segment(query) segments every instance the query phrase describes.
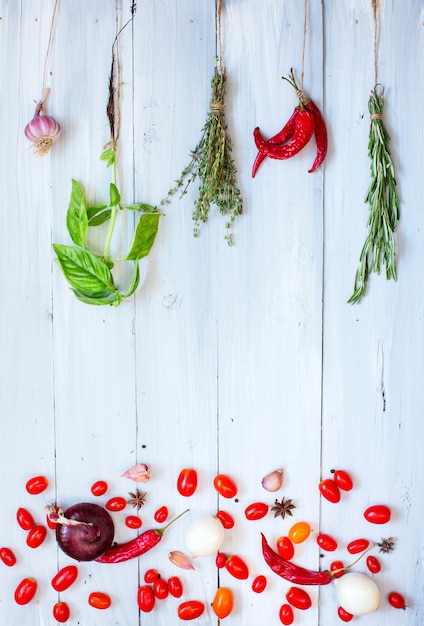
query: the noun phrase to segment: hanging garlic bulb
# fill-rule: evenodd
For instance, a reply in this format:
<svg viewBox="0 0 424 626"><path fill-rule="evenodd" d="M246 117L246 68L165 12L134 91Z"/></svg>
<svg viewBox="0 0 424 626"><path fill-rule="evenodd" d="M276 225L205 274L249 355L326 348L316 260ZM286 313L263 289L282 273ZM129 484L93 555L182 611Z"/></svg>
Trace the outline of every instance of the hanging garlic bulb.
<svg viewBox="0 0 424 626"><path fill-rule="evenodd" d="M281 467L273 471L268 474L263 478L262 483L263 488L270 492L275 492L281 487L283 478L283 468Z"/></svg>
<svg viewBox="0 0 424 626"><path fill-rule="evenodd" d="M53 144L58 138L61 132L60 124L52 117L41 113L50 89L44 89L41 100L37 103L33 119L25 126L25 135L28 140L32 142L32 149L34 154L38 156L43 156L49 152Z"/></svg>

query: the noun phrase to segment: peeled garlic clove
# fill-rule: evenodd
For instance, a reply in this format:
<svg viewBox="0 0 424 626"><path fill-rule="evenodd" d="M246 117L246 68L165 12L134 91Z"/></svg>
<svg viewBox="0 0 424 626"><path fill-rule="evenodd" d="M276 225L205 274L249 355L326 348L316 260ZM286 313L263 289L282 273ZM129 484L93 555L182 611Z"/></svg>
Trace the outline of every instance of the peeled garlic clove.
<svg viewBox="0 0 424 626"><path fill-rule="evenodd" d="M270 492L275 492L281 487L283 479L283 468L281 467L273 471L268 474L263 478L262 483L263 488Z"/></svg>
<svg viewBox="0 0 424 626"><path fill-rule="evenodd" d="M180 551L171 551L168 555L170 561L175 565L180 568L187 570L193 570L195 569L191 562L191 561L187 555Z"/></svg>
<svg viewBox="0 0 424 626"><path fill-rule="evenodd" d="M142 483L146 482L150 479L151 475L151 471L148 465L144 464L145 463L141 463L135 465L124 473L123 472L122 476L130 479L136 482Z"/></svg>

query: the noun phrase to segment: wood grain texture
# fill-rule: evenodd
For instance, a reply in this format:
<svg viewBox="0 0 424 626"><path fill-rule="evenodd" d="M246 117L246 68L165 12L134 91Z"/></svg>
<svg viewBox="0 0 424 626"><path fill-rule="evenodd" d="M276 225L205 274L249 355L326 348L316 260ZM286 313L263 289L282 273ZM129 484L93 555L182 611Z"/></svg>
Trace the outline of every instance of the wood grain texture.
<svg viewBox="0 0 424 626"><path fill-rule="evenodd" d="M70 624L167 626L178 623L176 598L159 601L151 614L139 614L135 595L147 568L156 567L164 578L180 574L187 598L202 599L207 609L196 625L217 625L210 604L218 585L232 587L236 606L225 622L232 626L279 623L278 612L289 584L268 571L259 550L261 530L273 544L295 521L306 520L313 526L310 540L296 547L296 562L313 569L324 569L337 557L348 563L345 543L362 535L374 541L393 535L397 550L381 557L382 571L376 578L382 594L381 610L362 619L370 626L415 626L423 620L422 563L423 466L420 444L423 438L423 260L421 81L423 74L424 19L421 1L379 0L378 77L386 98L384 121L390 133L402 212L397 233L398 282L386 281L384 274L371 276L368 293L360 305L348 305L368 217L364 198L369 182L367 101L374 82L374 30L371 0L308 0L304 57L304 91L321 107L329 126L329 151L323 168L308 175L316 150L313 140L296 158L285 162L266 160L252 181L251 169L256 153L252 132L257 125L267 138L279 131L297 104L296 94L281 77L293 69L301 77L304 28L303 3L292 0L224 0L222 17L223 59L227 72L226 118L245 209L234 225L234 246L225 244L225 218L214 208L194 239L192 214L197 182L164 207L157 239L148 258L140 261L141 283L135 297L116 308L90 307L77 302L56 265L51 243L70 243L65 222L72 178L81 182L92 205L108 200L110 173L98 157L110 138L106 112L112 43L117 29L130 18L131 0L60 1L48 73L48 113L60 120L63 135L46 158L32 156L23 132L40 94L54 0L0 0L0 67L4 87L0 105L3 133L0 155L0 283L2 287L0 381L2 428L0 451L4 478L0 488L2 519L0 544L13 548L19 561L13 569L0 564L0 624L55 624L50 610L58 597L49 584L56 570L71 561L57 548L52 533L38 550L29 549L15 518L18 506L26 506L42 524L45 503L56 501L62 506L94 499L89 488L98 478L109 482L108 496L129 494L137 485L120 475L138 461L150 464L153 478L140 488L147 492L142 531L155 525L155 509L166 504L171 517L190 508L150 554L120 565L79 564L79 580L60 597L72 607ZM125 202L160 203L188 163L206 119L217 46L215 0L143 0L120 40L122 87L118 185ZM190 521L202 514L214 514L220 507L235 516L236 527L227 533L222 551L245 558L251 577L242 582L215 567L214 557L195 560L196 572L177 570L168 559L169 550L185 550L184 535ZM312 609L297 613L295 623L314 626L339 622L334 587L311 588ZM350 470L356 487L336 506L319 497L318 483L339 466ZM254 500L272 504L283 497L292 497L297 507L292 518L247 522L243 509ZM35 601L21 608L13 602L14 588L23 576L36 576L39 586ZM372 527L361 516L367 505L380 502L392 505L392 521L385 527ZM190 500L177 493L176 480L182 467L196 467L200 484ZM239 490L236 500L219 498L211 483L219 471L235 477ZM284 485L275 495L262 490L261 477L283 465ZM39 497L25 494L25 480L36 473L49 477L49 489ZM132 218L119 220L113 248L126 250L134 225ZM113 605L107 612L89 608L86 597L95 589L111 594ZM336 553L321 555L314 539L319 532L331 533L340 544ZM392 588L406 594L407 612L390 609L385 596ZM123 523L130 509L114 514L118 543L135 535ZM267 574L268 585L264 594L253 594L250 583L257 574Z"/></svg>

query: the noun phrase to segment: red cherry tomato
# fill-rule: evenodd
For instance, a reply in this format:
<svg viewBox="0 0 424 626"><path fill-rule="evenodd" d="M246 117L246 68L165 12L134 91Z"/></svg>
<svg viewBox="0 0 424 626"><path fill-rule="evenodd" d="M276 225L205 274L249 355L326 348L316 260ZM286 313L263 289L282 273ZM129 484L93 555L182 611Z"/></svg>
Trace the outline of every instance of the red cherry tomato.
<svg viewBox="0 0 424 626"><path fill-rule="evenodd" d="M301 521L296 523L290 528L288 533L288 537L293 543L298 544L303 542L309 537L311 530L310 524L303 521Z"/></svg>
<svg viewBox="0 0 424 626"><path fill-rule="evenodd" d="M374 556L371 555L367 557L366 562L368 568L371 573L375 574L380 572L381 570L381 565L379 560Z"/></svg>
<svg viewBox="0 0 424 626"><path fill-rule="evenodd" d="M137 529L141 527L142 525L142 519L134 515L128 515L125 520L125 524L128 528L133 529Z"/></svg>
<svg viewBox="0 0 424 626"><path fill-rule="evenodd" d="M37 590L37 581L33 578L25 578L19 583L14 592L14 596L16 603L20 605L24 605L30 602L33 598Z"/></svg>
<svg viewBox="0 0 424 626"><path fill-rule="evenodd" d="M40 525L36 525L29 531L26 540L27 545L32 548L37 548L43 543L45 539L47 534L47 530L45 526Z"/></svg>
<svg viewBox="0 0 424 626"><path fill-rule="evenodd" d="M351 554L356 554L362 552L369 546L369 542L367 539L363 538L359 538L352 541L347 545L347 551Z"/></svg>
<svg viewBox="0 0 424 626"><path fill-rule="evenodd" d="M48 485L48 481L46 477L42 476L36 476L29 479L26 484L26 489L29 494L33 495L37 495L41 493L46 489Z"/></svg>
<svg viewBox="0 0 424 626"><path fill-rule="evenodd" d="M333 503L337 503L341 500L341 496L339 488L334 480L329 478L322 480L319 484L319 489L323 497L329 501Z"/></svg>
<svg viewBox="0 0 424 626"><path fill-rule="evenodd" d="M222 524L225 529L230 529L234 527L234 523L235 523L233 518L228 512L221 510L220 510L216 513L216 517L220 520Z"/></svg>
<svg viewBox="0 0 424 626"><path fill-rule="evenodd" d="M89 596L88 601L91 607L98 609L104 610L110 607L112 602L110 597L108 594L101 592L92 592Z"/></svg>
<svg viewBox="0 0 424 626"><path fill-rule="evenodd" d="M159 577L154 581L153 586L153 588L154 594L157 599L162 600L167 598L169 593L168 585L165 579Z"/></svg>
<svg viewBox="0 0 424 626"><path fill-rule="evenodd" d="M345 572L343 569L344 565L342 561L338 560L332 562L330 566L330 570L333 574L334 578L338 578L342 576ZM343 570L341 571L336 571L338 570ZM335 572L337 572L337 573L333 573Z"/></svg>
<svg viewBox="0 0 424 626"><path fill-rule="evenodd" d="M265 589L267 584L267 580L265 576L263 575L259 575L257 576L256 576L252 583L252 590L256 593L262 593Z"/></svg>
<svg viewBox="0 0 424 626"><path fill-rule="evenodd" d="M183 586L181 581L179 577L177 576L171 576L168 580L168 585L169 593L174 597L178 598L182 596L183 592Z"/></svg>
<svg viewBox="0 0 424 626"><path fill-rule="evenodd" d="M32 514L24 508L19 508L16 515L18 523L21 528L26 531L30 530L35 524Z"/></svg>
<svg viewBox="0 0 424 626"><path fill-rule="evenodd" d="M216 563L217 568L220 569L224 568L228 557L226 554L222 553L217 553L215 561Z"/></svg>
<svg viewBox="0 0 424 626"><path fill-rule="evenodd" d="M280 536L277 541L277 550L281 557L286 560L290 560L294 557L295 549L293 543L289 537L285 536Z"/></svg>
<svg viewBox="0 0 424 626"><path fill-rule="evenodd" d="M334 480L337 486L341 489L345 491L350 491L353 487L353 482L350 476L346 471L342 470L336 470L333 475Z"/></svg>
<svg viewBox="0 0 424 626"><path fill-rule="evenodd" d="M154 518L156 522L161 523L165 522L168 517L168 508L165 506L160 506L162 507L158 508L154 514Z"/></svg>
<svg viewBox="0 0 424 626"><path fill-rule="evenodd" d="M57 522L54 521L50 519L49 515L46 515L46 523L49 529L54 530L55 530L57 526ZM54 506L54 509L57 514L59 510L59 508L58 506Z"/></svg>
<svg viewBox="0 0 424 626"><path fill-rule="evenodd" d="M64 567L58 571L56 575L52 578L51 583L52 586L56 591L61 592L67 589L74 583L78 576L78 568L74 565L70 565Z"/></svg>
<svg viewBox="0 0 424 626"><path fill-rule="evenodd" d="M214 479L213 483L216 490L220 495L226 498L232 498L236 496L238 491L237 487L235 483L232 478L227 475L223 474L218 474Z"/></svg>
<svg viewBox="0 0 424 626"><path fill-rule="evenodd" d="M232 612L234 605L234 598L231 589L225 587L221 587L217 589L217 590L212 603L212 608L215 614L218 618L223 619L228 616Z"/></svg>
<svg viewBox="0 0 424 626"><path fill-rule="evenodd" d="M118 512L123 510L126 508L127 502L124 498L120 496L116 496L109 499L106 504L106 509L112 512Z"/></svg>
<svg viewBox="0 0 424 626"><path fill-rule="evenodd" d="M285 603L280 607L279 614L279 618L282 624L286 626L288 626L292 624L294 620L294 613L292 608L290 605Z"/></svg>
<svg viewBox="0 0 424 626"><path fill-rule="evenodd" d="M152 589L149 585L144 585L139 587L137 594L137 600L138 606L140 610L147 613L152 611L155 605L156 598Z"/></svg>
<svg viewBox="0 0 424 626"><path fill-rule="evenodd" d="M368 507L364 513L364 516L367 521L374 524L385 524L390 520L391 516L391 511L389 507L385 505L375 505Z"/></svg>
<svg viewBox="0 0 424 626"><path fill-rule="evenodd" d="M205 606L202 602L195 600L190 600L182 603L178 606L177 611L178 617L182 620L186 621L195 619L201 616L204 612Z"/></svg>
<svg viewBox="0 0 424 626"><path fill-rule="evenodd" d="M353 615L345 610L342 606L338 607L338 615L341 620L345 622L349 622L350 621L353 619Z"/></svg>
<svg viewBox="0 0 424 626"><path fill-rule="evenodd" d="M0 557L3 562L6 566L10 567L16 564L16 557L11 549L10 549L6 547L2 547L1 549L0 547Z"/></svg>
<svg viewBox="0 0 424 626"><path fill-rule="evenodd" d="M398 609L406 609L406 604L403 595L398 592L393 591L388 594L388 600L391 606Z"/></svg>
<svg viewBox="0 0 424 626"><path fill-rule="evenodd" d="M316 539L317 543L320 547L321 548L326 551L333 551L337 549L337 543L335 539L330 536L326 534L319 534Z"/></svg>
<svg viewBox="0 0 424 626"><path fill-rule="evenodd" d="M189 497L193 495L196 490L197 486L197 473L195 469L191 468L183 468L180 473L177 480L177 489L180 494L185 497Z"/></svg>
<svg viewBox="0 0 424 626"><path fill-rule="evenodd" d="M64 623L68 621L70 617L70 610L68 605L62 601L58 601L53 607L53 616L56 621L60 623Z"/></svg>
<svg viewBox="0 0 424 626"><path fill-rule="evenodd" d="M245 512L245 517L249 520L257 520L261 519L267 515L269 508L268 504L261 502L255 502L246 507Z"/></svg>
<svg viewBox="0 0 424 626"><path fill-rule="evenodd" d="M247 579L249 575L248 567L241 557L234 555L229 556L225 562L225 566L228 572L234 577L238 579Z"/></svg>
<svg viewBox="0 0 424 626"><path fill-rule="evenodd" d="M91 487L91 493L95 496L97 497L102 496L106 493L108 489L108 485L105 481L101 480L99 480L94 483Z"/></svg>
<svg viewBox="0 0 424 626"><path fill-rule="evenodd" d="M311 607L312 603L311 599L308 593L303 588L295 587L290 587L286 593L286 598L289 603L296 608L303 610L309 609Z"/></svg>
<svg viewBox="0 0 424 626"><path fill-rule="evenodd" d="M159 574L157 570L152 568L146 571L144 575L144 581L147 583L152 583L157 579L159 578Z"/></svg>

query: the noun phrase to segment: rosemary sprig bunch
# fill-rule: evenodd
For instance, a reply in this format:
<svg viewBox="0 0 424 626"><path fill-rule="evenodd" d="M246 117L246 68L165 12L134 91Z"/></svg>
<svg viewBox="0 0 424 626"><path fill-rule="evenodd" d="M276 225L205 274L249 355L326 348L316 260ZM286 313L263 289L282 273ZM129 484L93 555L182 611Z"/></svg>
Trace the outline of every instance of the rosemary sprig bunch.
<svg viewBox="0 0 424 626"><path fill-rule="evenodd" d="M369 100L370 124L368 151L368 155L370 159L371 182L364 201L369 204L368 234L360 254L359 265L355 276L354 291L347 303L358 303L366 293L368 279L371 272L380 273L381 262L385 262L386 270L386 279L396 280L395 239L394 234L399 217L400 200L397 193L394 167L389 147L390 138L382 119L384 100L382 95L378 96L374 87Z"/></svg>
<svg viewBox="0 0 424 626"><path fill-rule="evenodd" d="M222 214L227 216L225 239L230 246L233 242L231 228L236 217L242 213L242 199L237 180L237 172L231 155L232 145L227 128L225 114L226 72L217 62L211 83L211 97L209 110L200 141L191 153L191 160L189 164L183 171L175 186L169 191L165 199L160 203L159 207L169 202L172 195L184 186L181 196L186 193L189 186L197 177L199 181L199 192L194 204L194 210L192 215L194 220L193 236L198 236L201 224L207 221L211 205L215 204Z"/></svg>

